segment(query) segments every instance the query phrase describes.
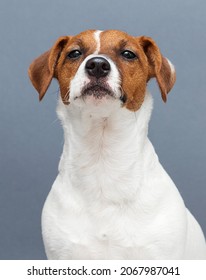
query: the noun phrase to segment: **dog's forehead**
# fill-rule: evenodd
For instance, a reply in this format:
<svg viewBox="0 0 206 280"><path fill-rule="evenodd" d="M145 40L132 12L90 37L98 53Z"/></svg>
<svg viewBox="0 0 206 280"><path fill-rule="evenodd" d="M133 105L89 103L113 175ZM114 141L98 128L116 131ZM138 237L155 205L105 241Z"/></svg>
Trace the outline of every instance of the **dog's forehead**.
<svg viewBox="0 0 206 280"><path fill-rule="evenodd" d="M91 48L90 49L94 52L101 52L99 53L106 51L107 49L111 49L117 47L122 44L132 43L136 43L135 38L126 33L118 30L108 30L104 31L96 30L87 30L77 35L72 37L70 44L81 44L85 47Z"/></svg>
<svg viewBox="0 0 206 280"><path fill-rule="evenodd" d="M77 35L71 37L70 44L78 43L91 46L91 47L95 47L96 46L96 42L94 34L95 34L96 30L89 30L82 32Z"/></svg>
<svg viewBox="0 0 206 280"><path fill-rule="evenodd" d="M101 33L101 43L104 45L115 45L124 40L126 42L132 42L134 41L134 37L122 31L116 30L106 30Z"/></svg>

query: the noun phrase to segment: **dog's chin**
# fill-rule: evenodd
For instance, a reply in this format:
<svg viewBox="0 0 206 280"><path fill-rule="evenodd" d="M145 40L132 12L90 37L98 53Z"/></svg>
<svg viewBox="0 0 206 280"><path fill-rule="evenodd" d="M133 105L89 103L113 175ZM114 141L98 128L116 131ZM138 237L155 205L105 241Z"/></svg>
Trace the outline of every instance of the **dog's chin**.
<svg viewBox="0 0 206 280"><path fill-rule="evenodd" d="M104 99L113 98L114 98L114 95L111 89L107 86L105 86L97 84L92 84L94 85L89 85L84 88L83 87L82 94L82 98L85 99L89 97L89 99L94 101L96 103L103 101Z"/></svg>
<svg viewBox="0 0 206 280"><path fill-rule="evenodd" d="M111 113L114 108L115 107L119 107L120 103L118 99L117 99L112 91L109 87L105 87L101 85L93 85L89 86L86 86L82 91L80 98L82 101L82 106L80 107L84 107L85 110L98 117L108 117Z"/></svg>

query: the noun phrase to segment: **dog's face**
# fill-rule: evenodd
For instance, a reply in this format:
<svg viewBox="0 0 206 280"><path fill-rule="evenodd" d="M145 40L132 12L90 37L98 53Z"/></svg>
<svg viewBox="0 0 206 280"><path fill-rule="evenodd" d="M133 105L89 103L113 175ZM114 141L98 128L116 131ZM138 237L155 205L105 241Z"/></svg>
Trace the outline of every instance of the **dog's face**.
<svg viewBox="0 0 206 280"><path fill-rule="evenodd" d="M40 100L43 98L50 84L52 78L56 78L59 83L62 101L67 105L71 103L81 106L86 106L89 104L96 107L103 106L110 103L117 102L128 109L134 111L138 110L143 102L146 90L147 83L151 78L155 77L159 86L163 100L166 101L168 92L170 91L175 81L175 73L174 68L170 62L162 56L159 49L156 44L151 38L143 36L139 37L133 37L124 32L112 30L104 31L87 30L76 36L67 36L59 38L51 49L36 59L31 65L29 69L29 76L34 86L39 93Z"/></svg>

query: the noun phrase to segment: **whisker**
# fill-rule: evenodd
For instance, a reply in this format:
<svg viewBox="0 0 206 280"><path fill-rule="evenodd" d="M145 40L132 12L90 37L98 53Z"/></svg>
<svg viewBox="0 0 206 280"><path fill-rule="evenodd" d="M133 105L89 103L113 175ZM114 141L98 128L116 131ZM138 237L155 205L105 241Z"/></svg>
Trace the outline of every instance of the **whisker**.
<svg viewBox="0 0 206 280"><path fill-rule="evenodd" d="M57 117L55 120L51 122L50 126L54 125L55 123L59 121L59 119Z"/></svg>
<svg viewBox="0 0 206 280"><path fill-rule="evenodd" d="M70 90L69 88L65 95L63 99L61 100L65 103L68 103L69 102L69 98Z"/></svg>

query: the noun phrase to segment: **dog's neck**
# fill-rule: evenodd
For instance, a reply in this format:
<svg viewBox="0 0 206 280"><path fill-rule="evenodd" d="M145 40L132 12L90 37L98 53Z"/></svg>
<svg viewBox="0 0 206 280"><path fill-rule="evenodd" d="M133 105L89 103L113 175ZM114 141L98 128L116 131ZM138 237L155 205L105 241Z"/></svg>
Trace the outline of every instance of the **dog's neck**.
<svg viewBox="0 0 206 280"><path fill-rule="evenodd" d="M152 109L152 97L147 92L143 104L137 112L133 112L121 107L113 108L112 113L107 117L98 117L89 113L85 110L79 110L71 106L65 106L60 101L57 112L63 126L65 140L63 152L59 166L59 170L60 176L68 176L73 186L84 189L82 191L93 193L93 199L96 199L101 194L108 199L120 201L122 197L124 200L132 199L136 192L144 175L143 168L150 160L146 153L148 154L148 146L151 146L147 138L148 130L148 125Z"/></svg>

